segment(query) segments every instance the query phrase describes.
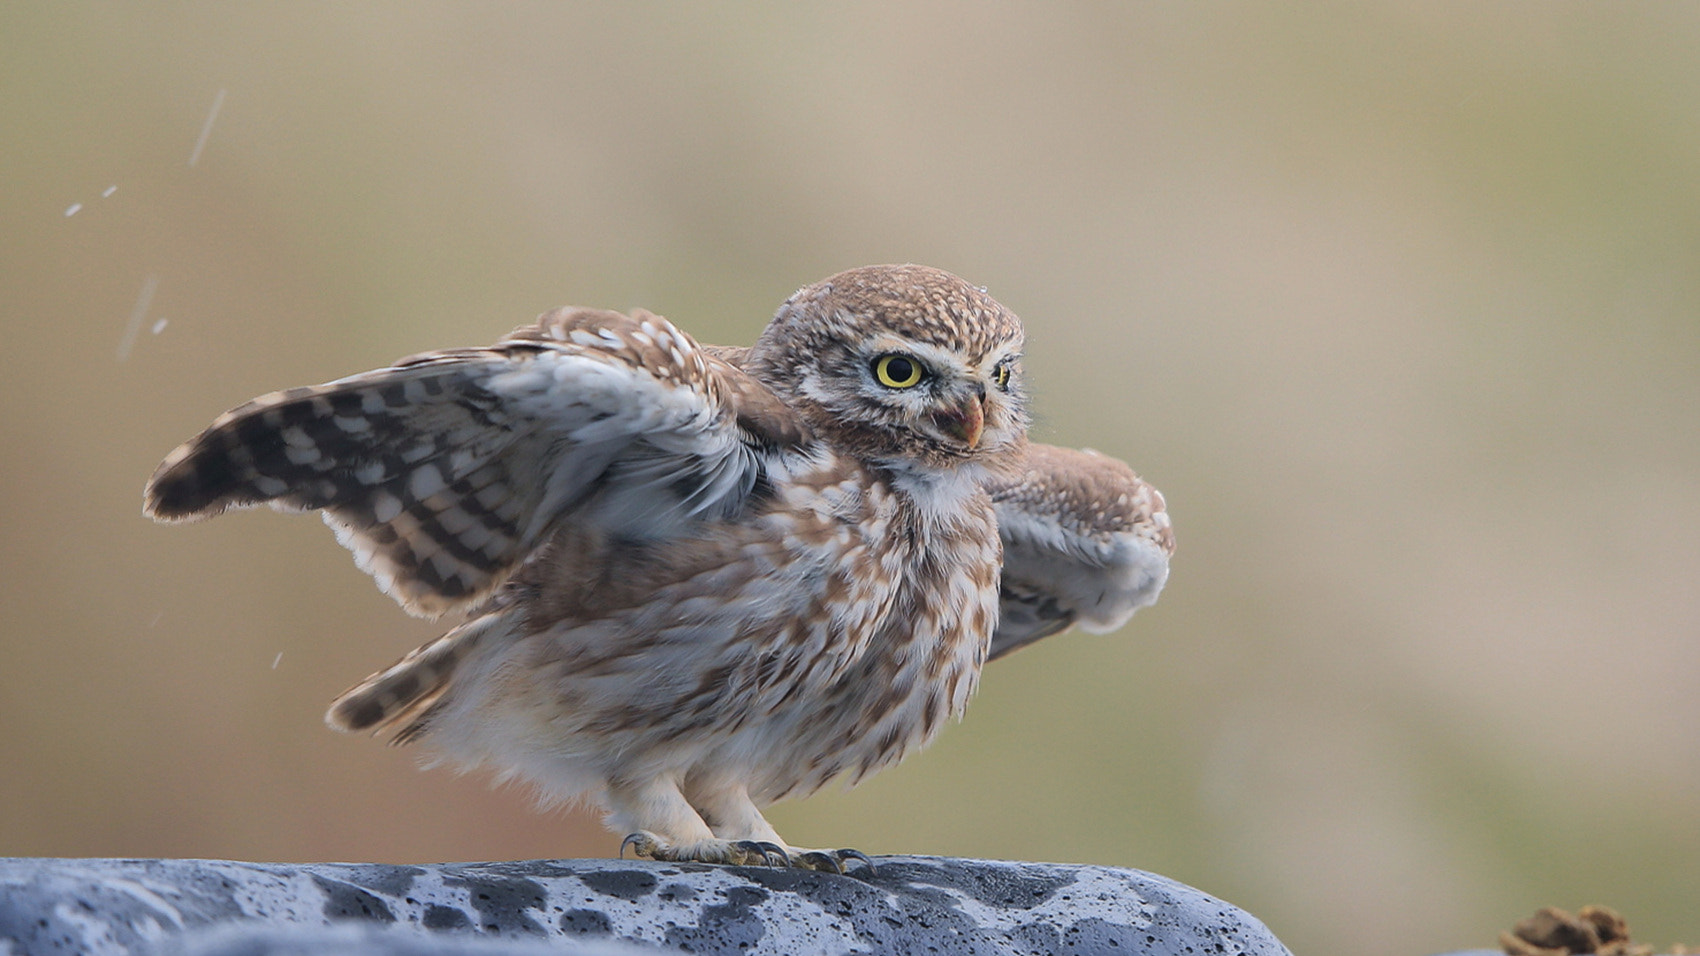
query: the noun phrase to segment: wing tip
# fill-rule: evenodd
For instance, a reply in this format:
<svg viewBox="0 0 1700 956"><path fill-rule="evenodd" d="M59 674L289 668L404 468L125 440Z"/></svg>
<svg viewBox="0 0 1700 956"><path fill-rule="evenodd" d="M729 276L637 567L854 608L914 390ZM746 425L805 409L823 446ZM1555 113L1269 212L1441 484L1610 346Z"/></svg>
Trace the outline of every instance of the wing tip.
<svg viewBox="0 0 1700 956"><path fill-rule="evenodd" d="M211 517L225 510L227 503L219 503L219 495L207 493L203 479L193 466L185 469L182 461L167 460L146 485L143 492L143 514L154 521L164 523L184 523Z"/></svg>
<svg viewBox="0 0 1700 956"><path fill-rule="evenodd" d="M269 499L257 488L253 487L253 476L244 474L228 448L207 438L214 430L210 430L172 450L162 461L143 489L143 514L152 519L164 523L178 523L199 520L217 515L231 507L253 506Z"/></svg>

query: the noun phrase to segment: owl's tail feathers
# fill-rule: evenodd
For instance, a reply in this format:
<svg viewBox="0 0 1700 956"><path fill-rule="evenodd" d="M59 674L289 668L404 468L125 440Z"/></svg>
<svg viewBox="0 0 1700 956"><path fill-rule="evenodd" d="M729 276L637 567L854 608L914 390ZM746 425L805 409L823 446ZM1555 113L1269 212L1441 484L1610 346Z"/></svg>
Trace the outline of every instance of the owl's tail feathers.
<svg viewBox="0 0 1700 956"><path fill-rule="evenodd" d="M477 618L412 651L391 666L371 676L338 697L328 709L325 720L332 729L352 733L390 734L392 744L407 744L427 732L433 715L450 689L454 673L481 641L506 624L506 614L497 612Z"/></svg>

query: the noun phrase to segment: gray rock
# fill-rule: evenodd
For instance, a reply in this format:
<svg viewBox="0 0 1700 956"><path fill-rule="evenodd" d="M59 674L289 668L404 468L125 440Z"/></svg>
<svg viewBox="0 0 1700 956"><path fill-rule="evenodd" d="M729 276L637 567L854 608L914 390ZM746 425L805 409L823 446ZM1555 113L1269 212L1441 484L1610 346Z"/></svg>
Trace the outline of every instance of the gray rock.
<svg viewBox="0 0 1700 956"><path fill-rule="evenodd" d="M220 861L0 859L0 956L155 953L200 956L303 956L310 954L522 956L536 952L606 956L633 951L763 954L1134 954L1291 955L1259 921L1233 906L1176 882L1138 871L1106 867L884 856L873 875L838 876L784 869L668 864L613 859L401 866L362 864L266 864Z"/></svg>
<svg viewBox="0 0 1700 956"><path fill-rule="evenodd" d="M608 940L481 937L467 933L435 932L418 927L359 924L344 921L328 926L273 926L251 923L229 923L189 931L162 943L152 952L174 956L654 956L656 950L636 944Z"/></svg>

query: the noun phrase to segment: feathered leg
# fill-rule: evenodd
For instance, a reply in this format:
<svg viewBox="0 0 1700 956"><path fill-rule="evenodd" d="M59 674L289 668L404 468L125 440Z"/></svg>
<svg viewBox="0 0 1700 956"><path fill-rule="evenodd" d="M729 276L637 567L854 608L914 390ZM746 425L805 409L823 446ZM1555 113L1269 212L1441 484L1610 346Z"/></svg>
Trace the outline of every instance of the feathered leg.
<svg viewBox="0 0 1700 956"><path fill-rule="evenodd" d="M606 792L609 828L617 831L630 830L620 849L632 847L638 856L656 860L679 862L688 861L742 865L788 865L792 862L775 834L775 841L719 839L681 792L677 780L669 776L660 776L633 783L610 783Z"/></svg>

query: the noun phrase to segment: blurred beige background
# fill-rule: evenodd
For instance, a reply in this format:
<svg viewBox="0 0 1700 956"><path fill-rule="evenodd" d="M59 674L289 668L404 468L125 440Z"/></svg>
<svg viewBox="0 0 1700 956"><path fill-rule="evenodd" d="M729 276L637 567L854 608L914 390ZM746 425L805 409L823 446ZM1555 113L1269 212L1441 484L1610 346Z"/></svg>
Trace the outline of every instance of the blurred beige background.
<svg viewBox="0 0 1700 956"><path fill-rule="evenodd" d="M1058 638L992 666L970 715L928 752L859 788L780 807L774 820L793 842L870 850L1095 862L1157 870L1250 908L1301 954L1421 954L1479 944L1540 905L1616 905L1647 942L1700 944L1700 40L1700 7L1684 4L1163 5L64 4L0 6L0 400L0 601L0 854L411 861L613 854L618 843L586 812L536 814L525 794L414 767L414 754L327 732L319 718L331 696L437 631L382 598L315 519L249 512L186 528L154 526L140 517L140 489L159 458L226 408L264 391L343 376L425 348L481 344L557 304L654 308L709 342L746 343L796 286L865 262L925 261L983 284L1026 319L1042 440L1094 446L1127 459L1167 492L1181 544L1168 593L1117 636Z"/></svg>

